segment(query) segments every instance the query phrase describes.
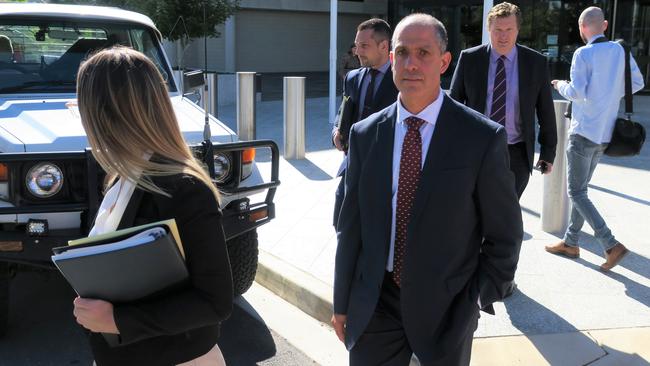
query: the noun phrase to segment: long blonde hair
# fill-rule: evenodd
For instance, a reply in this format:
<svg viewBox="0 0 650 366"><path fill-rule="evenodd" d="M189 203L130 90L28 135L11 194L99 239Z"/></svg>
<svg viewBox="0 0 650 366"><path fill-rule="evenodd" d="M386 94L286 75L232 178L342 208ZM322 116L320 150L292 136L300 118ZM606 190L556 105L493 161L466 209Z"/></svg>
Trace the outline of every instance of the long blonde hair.
<svg viewBox="0 0 650 366"><path fill-rule="evenodd" d="M219 195L211 179L202 165L193 156L182 135L167 91L166 84L156 67L144 54L126 47L116 46L96 53L81 65L77 78L77 93L80 116L94 156L107 174L107 187L119 177L132 181L146 191L170 196L155 184L150 177L183 174L190 175L210 186L218 200Z"/></svg>

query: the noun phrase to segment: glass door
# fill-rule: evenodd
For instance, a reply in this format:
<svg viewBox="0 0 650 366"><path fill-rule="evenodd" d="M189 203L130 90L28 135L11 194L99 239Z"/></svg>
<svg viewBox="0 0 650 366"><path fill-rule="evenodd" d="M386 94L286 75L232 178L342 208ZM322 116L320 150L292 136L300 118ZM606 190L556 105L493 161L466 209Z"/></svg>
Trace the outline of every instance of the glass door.
<svg viewBox="0 0 650 366"><path fill-rule="evenodd" d="M650 36L650 1L646 0L642 1L636 0L619 0L616 15L616 22L612 25L615 39L624 39L631 48L631 51L644 77L645 85L644 91L650 91L650 52L649 48Z"/></svg>
<svg viewBox="0 0 650 366"><path fill-rule="evenodd" d="M447 29L449 41L448 48L452 55L452 63L446 72L442 76L441 84L444 89L448 89L450 84L458 57L461 50L481 44L482 30L482 20L483 4L482 0L470 0L466 1L458 0L442 0L438 1L412 0L389 0L389 5L388 20L392 27L394 28L401 18L415 12L421 12L431 14L443 23Z"/></svg>

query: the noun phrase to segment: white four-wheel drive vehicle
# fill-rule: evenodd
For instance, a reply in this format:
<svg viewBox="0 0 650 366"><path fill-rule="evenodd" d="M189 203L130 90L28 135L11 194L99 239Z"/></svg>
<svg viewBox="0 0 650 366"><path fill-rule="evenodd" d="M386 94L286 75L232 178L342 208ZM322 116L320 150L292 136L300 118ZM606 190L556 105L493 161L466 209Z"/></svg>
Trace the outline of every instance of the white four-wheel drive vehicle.
<svg viewBox="0 0 650 366"><path fill-rule="evenodd" d="M114 8L66 5L22 4L0 4L0 131L0 336L7 328L10 280L17 271L39 268L53 269L50 259L52 247L66 245L68 240L86 236L101 201L103 172L87 149L88 144L76 106L75 81L79 64L92 52L118 44L131 47L146 54L157 66L168 82L169 93L182 131L187 142L201 159L214 161L214 170L210 172L222 195L223 223L228 243L236 294L244 293L253 282L257 266L257 239L256 228L274 218L273 194L278 183L278 149L272 141L256 141L238 142L236 134L215 118L209 116L210 134L215 149L206 159L204 139L205 112L183 96L172 76L170 65L161 45L161 36L151 20L144 15ZM263 182L254 160L257 149L269 156L272 163L271 176L267 182ZM265 191L267 197L261 202L250 202L249 196ZM5 37L10 40L11 47L7 47Z"/></svg>

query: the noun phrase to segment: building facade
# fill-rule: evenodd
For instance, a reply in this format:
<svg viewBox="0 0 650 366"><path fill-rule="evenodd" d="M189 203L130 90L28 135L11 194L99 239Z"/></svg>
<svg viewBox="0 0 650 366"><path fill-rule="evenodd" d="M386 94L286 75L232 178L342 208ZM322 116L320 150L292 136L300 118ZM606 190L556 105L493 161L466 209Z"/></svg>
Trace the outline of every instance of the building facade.
<svg viewBox="0 0 650 366"><path fill-rule="evenodd" d="M253 71L267 73L328 72L330 0L241 0L240 5L241 9L219 29L221 36L208 41L208 69L219 72ZM574 50L582 45L577 24L578 17L582 10L591 5L602 7L609 25L606 35L612 39L623 38L631 45L633 54L646 80L646 85L650 85L650 0L512 0L522 9L523 21L519 36L519 42L548 55L552 78L568 78L570 64ZM480 44L482 39L484 2L479 0L361 0L359 1L338 1L337 53L340 57L354 40L356 26L362 21L371 17L382 17L393 25L406 15L415 12L424 12L434 15L446 25L449 35L449 48L455 61L462 49ZM197 38L186 50L183 59L183 66L203 68L203 41ZM449 82L455 62L443 78L443 86Z"/></svg>

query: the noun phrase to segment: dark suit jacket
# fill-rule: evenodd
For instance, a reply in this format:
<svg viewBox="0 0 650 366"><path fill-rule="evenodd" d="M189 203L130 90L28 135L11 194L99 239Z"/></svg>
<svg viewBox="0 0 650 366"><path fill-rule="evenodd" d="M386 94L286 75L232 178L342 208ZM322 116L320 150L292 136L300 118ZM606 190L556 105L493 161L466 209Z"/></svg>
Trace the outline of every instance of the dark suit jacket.
<svg viewBox="0 0 650 366"><path fill-rule="evenodd" d="M406 250L402 272L401 303L403 326L412 349L424 364L440 358L448 351L456 349L467 334L473 330L479 307L491 312L491 303L502 299L512 284L523 234L520 207L514 190L504 188L514 186L514 178L508 166L508 154L504 128L445 96L426 157L408 228ZM343 207L339 221L334 286L334 313L347 314L346 345L351 349L368 324L380 296L390 244L393 146L397 109L395 104L352 127Z"/></svg>
<svg viewBox="0 0 650 366"><path fill-rule="evenodd" d="M354 105L353 109L354 123L358 122L359 112L361 87L364 77L369 73L368 68L364 67L352 70L346 74L343 85L343 96L349 96ZM391 67L389 68L383 78L378 88L373 100L373 104L371 107L371 113L375 113L385 108L396 101L398 91L394 85ZM334 128L333 135L337 127Z"/></svg>
<svg viewBox="0 0 650 366"><path fill-rule="evenodd" d="M552 163L555 157L557 138L555 115L548 66L546 57L536 51L517 44L518 58L519 94L520 114L519 119L522 124L522 132L528 157L529 171L532 171L535 146L535 114L539 124L540 159ZM488 71L489 65L490 49L489 45L481 45L461 52L451 83L450 96L456 100L481 113L485 113L486 105Z"/></svg>
<svg viewBox="0 0 650 366"><path fill-rule="evenodd" d="M201 182L192 177L176 175L176 176L152 178L155 183L169 193L171 197L150 193L136 188L129 202L118 227L120 229L175 217L186 256L186 262L190 275L190 282L184 287L148 300L124 304L114 304L114 317L120 333L121 345L111 348L100 334L91 333L90 341L97 365L176 365L207 353L217 341L220 322L228 317L232 309L233 293L232 281L224 234L221 224L221 212L212 191Z"/></svg>

